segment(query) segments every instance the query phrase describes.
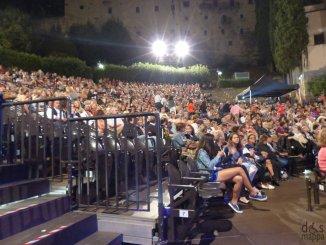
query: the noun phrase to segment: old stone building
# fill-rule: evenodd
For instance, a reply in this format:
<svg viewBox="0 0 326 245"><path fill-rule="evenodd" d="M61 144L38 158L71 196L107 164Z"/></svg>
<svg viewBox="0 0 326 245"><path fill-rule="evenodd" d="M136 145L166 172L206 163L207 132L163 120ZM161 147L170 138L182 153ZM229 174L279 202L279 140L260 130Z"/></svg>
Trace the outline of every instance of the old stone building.
<svg viewBox="0 0 326 245"><path fill-rule="evenodd" d="M116 19L122 21L125 26L129 31L133 40L139 45L148 46L156 39L164 39L165 42L174 43L181 39L186 39L193 47L193 53L196 53L196 57L206 57L206 61L213 63L220 63L227 60L234 62L247 63L252 61L252 54L255 48L252 41L252 36L255 26L255 9L254 0L65 0L65 16L58 19L49 19L42 22L43 27L48 29L54 26L66 32L72 24L83 24L90 22L99 27L105 23L108 19Z"/></svg>
<svg viewBox="0 0 326 245"><path fill-rule="evenodd" d="M306 50L302 56L302 66L295 69L290 73L289 79L291 83L296 83L300 84L300 89L298 94L299 98L306 98L308 95L307 90L307 86L308 82L315 77L321 76L326 74L326 8L326 0L321 1L321 3L313 4L305 6L305 12L308 19L307 31L309 36L309 42Z"/></svg>

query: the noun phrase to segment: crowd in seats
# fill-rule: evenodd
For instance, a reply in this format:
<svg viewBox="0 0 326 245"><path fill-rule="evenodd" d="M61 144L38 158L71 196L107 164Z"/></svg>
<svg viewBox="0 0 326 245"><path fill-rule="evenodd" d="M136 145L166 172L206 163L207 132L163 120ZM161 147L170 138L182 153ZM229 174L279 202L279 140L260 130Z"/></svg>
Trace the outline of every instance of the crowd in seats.
<svg viewBox="0 0 326 245"><path fill-rule="evenodd" d="M247 203L251 200L266 200L267 196L259 189L275 189L291 176L296 176L301 170L318 166L316 159L320 147L323 147L319 158L321 171L325 171L324 144L319 145L317 141L317 134L324 135L326 123L326 97L322 96L312 101L301 104L289 98L283 101L276 101L272 103L265 101L255 101L251 104L233 102L211 103L198 84L170 84L131 82L103 79L96 83L89 79L74 77L66 77L39 71L30 73L15 69L1 72L0 77L1 88L6 97L19 101L31 100L52 97L69 96L73 101L70 117L81 117L146 112L158 112L161 118L162 132L165 143L178 150L176 157L189 157L195 160L201 171L211 173L211 181L228 182L234 182L233 191L230 195L229 205L236 212L242 212L238 205L238 201ZM117 130L118 134L130 139L140 138L144 133L144 119L131 120L107 120L108 127ZM55 111L57 120L65 120L67 113L66 105L54 102L50 110ZM153 139L157 136L153 119L149 118L146 127ZM101 134L105 126L104 122L98 121L98 129Z"/></svg>

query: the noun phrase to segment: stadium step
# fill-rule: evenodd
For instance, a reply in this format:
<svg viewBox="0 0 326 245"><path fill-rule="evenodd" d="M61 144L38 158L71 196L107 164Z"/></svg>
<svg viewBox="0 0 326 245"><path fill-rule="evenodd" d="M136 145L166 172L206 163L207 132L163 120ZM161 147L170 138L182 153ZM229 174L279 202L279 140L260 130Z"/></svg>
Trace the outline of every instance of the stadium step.
<svg viewBox="0 0 326 245"><path fill-rule="evenodd" d="M19 233L0 241L0 244L20 245L24 244L25 245L34 244L41 245L58 244L67 245L74 244L80 241L94 233L97 232L97 219L96 214L83 213L79 212L70 212L52 220Z"/></svg>
<svg viewBox="0 0 326 245"><path fill-rule="evenodd" d="M99 231L116 233L123 234L123 242L125 243L149 245L152 244L153 230L155 228L156 218L152 218L136 216L135 213L130 215L118 214L112 214L98 213L98 221ZM146 213L145 211L141 213Z"/></svg>
<svg viewBox="0 0 326 245"><path fill-rule="evenodd" d="M70 200L68 196L56 195L47 195L39 197L26 199L22 201L13 203L0 207L0 240L13 235L37 225L41 224L69 212L70 208Z"/></svg>
<svg viewBox="0 0 326 245"><path fill-rule="evenodd" d="M1 205L21 200L29 198L34 196L38 196L44 194L49 193L50 189L50 183L48 179L33 179L35 180L31 180L17 181L0 185L0 205Z"/></svg>
<svg viewBox="0 0 326 245"><path fill-rule="evenodd" d="M0 184L4 184L17 181L21 181L27 179L28 179L28 170L29 172L28 166L27 164L23 164L20 163L16 164L6 164L0 165Z"/></svg>
<svg viewBox="0 0 326 245"><path fill-rule="evenodd" d="M76 245L95 245L93 244L100 245L119 245L123 243L123 239L122 234L113 233L109 232L96 232L83 240L77 243Z"/></svg>

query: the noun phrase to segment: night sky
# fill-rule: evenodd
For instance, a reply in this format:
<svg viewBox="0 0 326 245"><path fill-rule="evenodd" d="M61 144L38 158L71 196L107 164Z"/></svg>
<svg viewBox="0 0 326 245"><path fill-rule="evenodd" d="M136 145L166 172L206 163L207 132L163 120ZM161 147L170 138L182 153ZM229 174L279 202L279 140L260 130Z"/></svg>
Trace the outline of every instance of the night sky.
<svg viewBox="0 0 326 245"><path fill-rule="evenodd" d="M0 3L0 8L4 8L8 6L14 7L26 12L35 18L52 17L56 17L63 16L64 14L64 0L1 0Z"/></svg>

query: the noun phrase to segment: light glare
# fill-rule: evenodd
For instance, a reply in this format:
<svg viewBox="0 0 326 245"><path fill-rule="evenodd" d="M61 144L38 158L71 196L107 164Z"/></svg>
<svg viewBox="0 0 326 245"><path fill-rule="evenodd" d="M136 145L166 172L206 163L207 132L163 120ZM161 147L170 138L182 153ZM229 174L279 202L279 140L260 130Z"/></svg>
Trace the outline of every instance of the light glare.
<svg viewBox="0 0 326 245"><path fill-rule="evenodd" d="M167 51L167 47L165 43L161 40L159 40L155 41L152 45L152 52L155 56L159 57L163 57L166 53Z"/></svg>
<svg viewBox="0 0 326 245"><path fill-rule="evenodd" d="M190 50L188 43L184 41L180 41L176 44L175 48L175 52L176 56L180 57L181 58L182 58L188 55L189 53L189 48Z"/></svg>

